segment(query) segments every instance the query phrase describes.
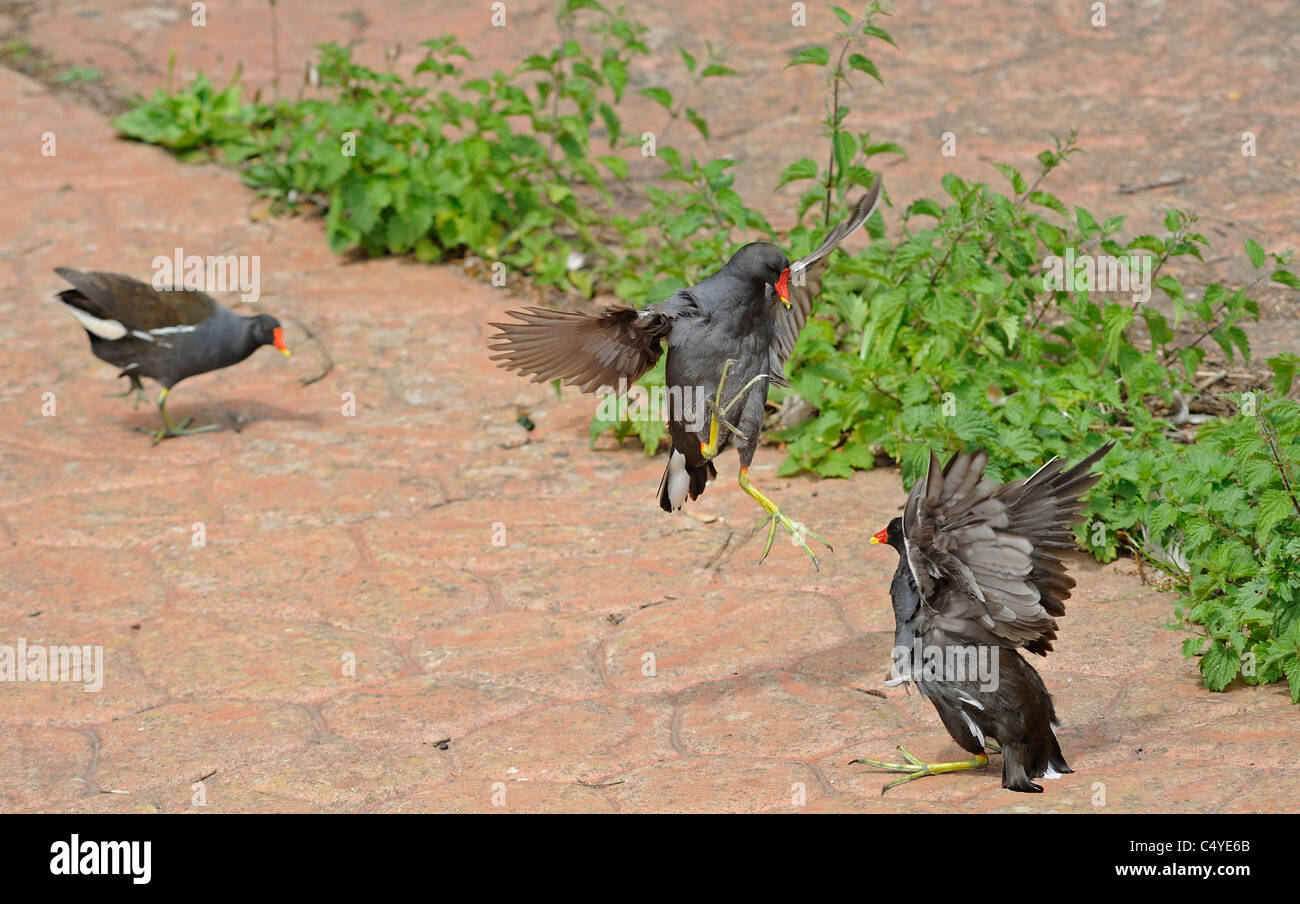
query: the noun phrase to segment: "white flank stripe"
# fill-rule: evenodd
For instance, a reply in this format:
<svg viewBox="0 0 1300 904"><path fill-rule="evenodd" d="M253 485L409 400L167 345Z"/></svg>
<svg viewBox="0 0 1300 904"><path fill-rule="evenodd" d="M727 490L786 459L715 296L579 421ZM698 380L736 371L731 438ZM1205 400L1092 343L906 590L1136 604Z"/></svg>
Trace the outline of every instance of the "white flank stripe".
<svg viewBox="0 0 1300 904"><path fill-rule="evenodd" d="M192 332L197 328L193 325L178 325L153 329L149 331L152 335L166 335L171 334Z"/></svg>
<svg viewBox="0 0 1300 904"><path fill-rule="evenodd" d="M965 721L973 736L978 739L982 746L986 746L986 740L984 735L969 715L962 710L957 710Z"/></svg>

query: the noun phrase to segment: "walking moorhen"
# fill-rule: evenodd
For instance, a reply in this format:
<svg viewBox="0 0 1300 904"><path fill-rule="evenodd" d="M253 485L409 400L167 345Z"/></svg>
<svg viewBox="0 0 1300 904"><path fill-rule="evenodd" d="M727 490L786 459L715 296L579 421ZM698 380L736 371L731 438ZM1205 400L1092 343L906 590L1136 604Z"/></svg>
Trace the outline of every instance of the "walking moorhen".
<svg viewBox="0 0 1300 904"><path fill-rule="evenodd" d="M57 297L86 330L95 356L122 369L118 376L130 378L130 387L122 396L135 392L137 408L144 389L139 378L147 376L163 386L157 402L164 426L158 431L136 428L152 435L155 445L163 439L217 429L217 424L188 429L191 419L174 426L164 407L171 388L183 379L239 363L263 345L272 345L286 356L290 355L278 320L266 314L246 318L227 309L203 292L172 289L160 290L127 276L105 272L81 271L60 267L54 271L76 288L61 291Z"/></svg>

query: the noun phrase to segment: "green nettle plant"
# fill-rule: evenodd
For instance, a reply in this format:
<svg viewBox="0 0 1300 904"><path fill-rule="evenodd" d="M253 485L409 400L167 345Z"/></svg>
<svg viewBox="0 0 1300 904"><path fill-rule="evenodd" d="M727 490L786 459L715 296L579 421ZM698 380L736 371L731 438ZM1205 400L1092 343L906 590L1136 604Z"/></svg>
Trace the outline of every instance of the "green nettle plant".
<svg viewBox="0 0 1300 904"><path fill-rule="evenodd" d="M1199 397L1198 372L1211 342L1230 363L1251 354L1242 323L1259 315L1251 293L1266 281L1300 289L1287 254L1269 254L1252 240L1244 248L1258 275L1250 285L1187 291L1170 270L1176 257L1201 257L1208 244L1189 212L1169 211L1161 233L1123 237L1123 216L1103 218L1058 199L1044 185L1079 150L1072 133L1038 155L1035 173L998 163L1005 190L945 175L940 196L911 202L888 240L879 214L866 224L874 240L860 254L840 254L786 369L792 388L771 394L784 415L804 408L810 416L768 434L787 444L781 472L843 477L872 466L881 452L900 463L907 486L918 477L929 449L988 448L990 478L1004 480L1029 473L1054 454L1075 458L1115 438L1078 539L1103 562L1125 551L1166 574L1178 597L1173 625L1187 633L1184 655L1198 658L1207 687L1288 680L1292 699L1300 703L1300 404L1291 398L1300 355L1270 358L1273 385L1223 397L1237 413L1203 424L1190 442L1176 417ZM323 209L328 239L336 251L413 255L425 261L466 253L504 262L536 283L587 296L608 291L637 306L659 300L710 273L744 241L777 235L733 190L733 160L688 158L665 142L674 128L694 128L707 141L708 121L686 101L703 80L737 75L708 44L702 57L677 47L690 86L679 98L660 86L635 92L663 109L658 130L624 128L630 66L649 55L640 22L591 0L567 0L557 5L557 44L511 71L468 79L462 68L471 54L451 35L427 41L409 78L359 65L344 46L323 45L312 72L314 96L267 105L243 98L237 75L219 91L202 74L188 87L158 92L115 122L124 135L168 147L184 159L215 158L231 164L280 211ZM870 48L895 41L879 24L889 4L873 1L857 17L836 6L834 39L799 50L788 65L823 67L826 85L825 150L791 162L777 183L799 187L798 222L780 241L794 256L808 249L872 181L873 157L904 151L853 126L845 98L863 77L884 84ZM613 417L592 421L591 437L637 438L652 455L666 434L657 417ZM1061 267L1077 261L1100 269L1110 261L1139 282L1117 292ZM647 387L663 384L662 364L640 381Z"/></svg>

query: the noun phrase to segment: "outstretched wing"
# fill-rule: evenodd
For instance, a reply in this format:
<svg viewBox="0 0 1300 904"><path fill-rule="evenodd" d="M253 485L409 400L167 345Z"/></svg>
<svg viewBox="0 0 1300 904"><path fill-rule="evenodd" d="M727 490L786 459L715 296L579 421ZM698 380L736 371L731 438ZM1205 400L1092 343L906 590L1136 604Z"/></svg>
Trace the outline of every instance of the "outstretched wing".
<svg viewBox="0 0 1300 904"><path fill-rule="evenodd" d="M769 300L774 303L774 330L770 353L770 374L774 375L774 381L788 386L783 377L785 364L793 350L799 334L809 317L814 298L820 291L822 277L828 267L831 254L844 240L862 226L878 205L884 179L878 175L871 190L859 199L851 216L834 227L815 251L791 264L788 293L791 304L788 310L768 287Z"/></svg>
<svg viewBox="0 0 1300 904"><path fill-rule="evenodd" d="M170 289L159 290L148 284L124 275L103 272L83 271L60 267L54 270L76 288L59 293L61 301L99 321L120 326L123 332L145 332L161 328L199 324L216 314L219 306L210 296L202 292ZM99 330L91 330L102 336L105 328L101 325Z"/></svg>
<svg viewBox="0 0 1300 904"><path fill-rule="evenodd" d="M624 306L610 306L597 316L536 308L507 312L516 321L490 324L499 330L489 340L489 348L496 353L490 357L501 367L540 382L558 379L587 393L606 386L617 388L621 379L628 386L654 366L662 353L662 341L669 335L674 319L695 305L689 295L680 292L664 302L642 310Z"/></svg>
<svg viewBox="0 0 1300 904"><path fill-rule="evenodd" d="M905 553L925 606L933 612L932 624L941 630L990 643L1009 643L1045 655L1056 636L1056 617L1064 614L1064 603L1075 584L1060 560L1048 550L1073 547L1072 525L1084 507L1080 498L1099 478L1088 471L1114 444L1105 444L1067 471L1062 459L1053 459L1029 477L1000 486L983 477L987 453L956 454L943 469L932 452L927 476L914 487L903 514Z"/></svg>

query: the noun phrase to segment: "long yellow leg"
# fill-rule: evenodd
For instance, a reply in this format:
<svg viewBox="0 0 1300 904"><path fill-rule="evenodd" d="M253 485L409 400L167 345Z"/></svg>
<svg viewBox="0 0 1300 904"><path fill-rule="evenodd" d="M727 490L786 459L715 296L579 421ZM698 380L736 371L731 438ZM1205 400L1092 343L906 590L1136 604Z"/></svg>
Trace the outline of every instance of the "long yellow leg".
<svg viewBox="0 0 1300 904"><path fill-rule="evenodd" d="M164 388L160 393L158 400L159 411L164 424L163 428L157 431L153 431L146 428L135 428L140 431L152 435L154 446L166 438L195 434L220 429L215 424L189 429L188 425L192 422L193 418L187 418L181 425L177 426L173 423L165 409L165 403L170 391L170 388Z"/></svg>
<svg viewBox="0 0 1300 904"><path fill-rule="evenodd" d="M969 760L939 763L927 763L914 756L900 745L897 750L908 761L904 763L893 763L864 759L854 759L850 764L864 764L887 771L909 773L903 777L887 783L881 790L882 795L894 787L926 776L937 775L959 771L986 768L989 762L987 754L982 753L976 755Z"/></svg>
<svg viewBox="0 0 1300 904"><path fill-rule="evenodd" d="M741 440L746 440L745 434L725 419L726 413L739 402L744 395L759 381L766 378L767 374L760 374L749 380L733 398L725 406L721 405L722 394L725 388L729 368L737 362L733 359L727 359L724 363L719 384L712 402L705 401L711 412L708 443L700 443L700 451L706 461L712 460L718 453L719 427L724 426Z"/></svg>
<svg viewBox="0 0 1300 904"><path fill-rule="evenodd" d="M776 527L778 523L790 531L795 544L801 547L811 559L815 569L819 570L819 559L808 546L804 538L805 534L812 536L833 552L831 545L822 537L804 525L793 521L781 511L775 503L757 489L750 481L747 467L741 467L737 480L741 488L767 512L767 517L760 521L755 530L766 524L768 528L767 538L760 563L766 559L773 543Z"/></svg>

